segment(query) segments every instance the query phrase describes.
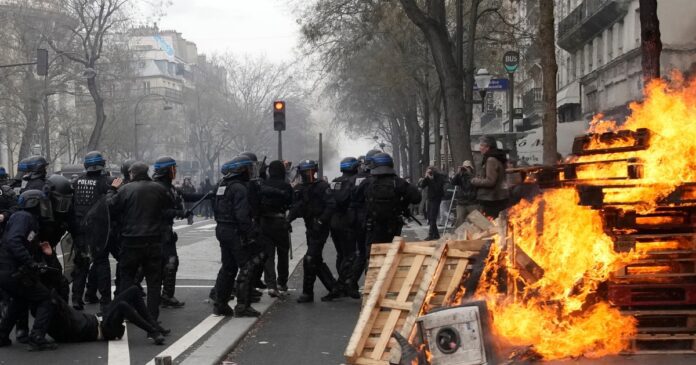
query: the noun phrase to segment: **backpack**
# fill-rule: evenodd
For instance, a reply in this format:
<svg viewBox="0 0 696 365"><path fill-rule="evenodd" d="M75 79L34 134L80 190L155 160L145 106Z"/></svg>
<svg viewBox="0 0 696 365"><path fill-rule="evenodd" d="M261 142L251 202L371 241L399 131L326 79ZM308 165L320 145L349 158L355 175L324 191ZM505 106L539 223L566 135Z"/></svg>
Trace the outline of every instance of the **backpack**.
<svg viewBox="0 0 696 365"><path fill-rule="evenodd" d="M366 195L367 210L372 218L379 221L386 221L394 218L401 213L399 209L401 198L396 190L396 180L395 176L376 178L367 188Z"/></svg>

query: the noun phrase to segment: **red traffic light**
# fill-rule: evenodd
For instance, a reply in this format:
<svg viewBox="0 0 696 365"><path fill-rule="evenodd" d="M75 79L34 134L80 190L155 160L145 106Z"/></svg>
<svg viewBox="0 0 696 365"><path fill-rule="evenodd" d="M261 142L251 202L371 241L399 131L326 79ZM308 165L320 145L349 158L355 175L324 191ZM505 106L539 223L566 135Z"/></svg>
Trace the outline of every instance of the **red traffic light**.
<svg viewBox="0 0 696 365"><path fill-rule="evenodd" d="M285 109L285 102L283 101L275 101L274 104L274 110L277 111L284 111Z"/></svg>

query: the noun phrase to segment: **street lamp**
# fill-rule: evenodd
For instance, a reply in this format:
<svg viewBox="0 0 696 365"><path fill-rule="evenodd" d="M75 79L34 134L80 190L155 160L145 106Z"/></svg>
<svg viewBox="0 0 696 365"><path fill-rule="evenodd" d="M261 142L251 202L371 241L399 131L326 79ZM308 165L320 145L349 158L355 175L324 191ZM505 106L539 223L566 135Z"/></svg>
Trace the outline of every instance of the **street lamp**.
<svg viewBox="0 0 696 365"><path fill-rule="evenodd" d="M169 104L168 100L165 96L154 93L151 94L147 94L140 97L137 101L134 110L134 159L138 161L138 137L137 128L138 124L137 119L138 113L138 109L141 103L146 99L150 97L154 97L159 98L165 102L165 105L163 106L163 110L170 110L174 108Z"/></svg>
<svg viewBox="0 0 696 365"><path fill-rule="evenodd" d="M487 89L490 85L492 79L492 75L489 73L487 69L483 68L478 70L478 71L474 78L480 94L482 103L482 112L485 111L485 105L484 100L486 95Z"/></svg>

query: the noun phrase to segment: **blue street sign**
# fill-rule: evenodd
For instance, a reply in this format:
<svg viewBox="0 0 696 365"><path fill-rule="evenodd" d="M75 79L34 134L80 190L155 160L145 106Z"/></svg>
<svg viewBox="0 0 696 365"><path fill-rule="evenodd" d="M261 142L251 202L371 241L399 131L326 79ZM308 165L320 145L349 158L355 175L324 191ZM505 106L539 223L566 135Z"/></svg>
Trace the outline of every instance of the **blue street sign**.
<svg viewBox="0 0 696 365"><path fill-rule="evenodd" d="M485 90L490 91L501 91L508 90L509 84L509 80L506 78L497 79L493 78L495 79L491 79L490 83L487 89ZM477 85L475 83L474 87L474 91L479 91L479 89Z"/></svg>

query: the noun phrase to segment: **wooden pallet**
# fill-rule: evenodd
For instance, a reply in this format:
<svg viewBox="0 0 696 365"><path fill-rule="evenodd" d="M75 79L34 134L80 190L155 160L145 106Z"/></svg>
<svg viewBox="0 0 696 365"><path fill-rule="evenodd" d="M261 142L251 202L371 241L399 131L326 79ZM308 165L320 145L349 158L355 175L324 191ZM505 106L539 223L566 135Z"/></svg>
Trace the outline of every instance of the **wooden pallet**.
<svg viewBox="0 0 696 365"><path fill-rule="evenodd" d="M639 334L630 341L630 347L624 352L636 354L692 354L696 352L696 334L688 333L677 333L673 334Z"/></svg>
<svg viewBox="0 0 696 365"><path fill-rule="evenodd" d="M416 319L428 308L435 308L451 304L455 300L469 268L470 260L487 241L448 241L407 243L401 238L396 238L392 244L373 246L369 266L373 272L365 286L366 300L345 353L348 362L354 364L388 364L390 359L400 357L400 349L391 336L395 330L409 339L414 332Z"/></svg>
<svg viewBox="0 0 696 365"><path fill-rule="evenodd" d="M345 355L349 363L371 365L377 364L386 365L389 359L389 351L394 342L391 338L393 332L401 329L414 306L424 301L429 282L423 278L432 277L440 257L446 245L441 245L437 247L423 247L423 245L406 244L402 237L396 237L390 245L361 313L346 350Z"/></svg>
<svg viewBox="0 0 696 365"><path fill-rule="evenodd" d="M392 243L382 243L378 244L374 244L371 246L367 272L364 279L362 305L364 306L372 289L386 258L387 254L393 245ZM422 242L407 242L404 244L412 248L415 247L434 249L438 245L438 241L426 241ZM416 254L414 253L403 252L404 257L401 257L405 265L409 262L409 256L411 260ZM409 252L414 252L414 249L409 249Z"/></svg>
<svg viewBox="0 0 696 365"><path fill-rule="evenodd" d="M678 309L662 309L658 310L628 310L620 312L624 315L629 315L635 317L637 321L637 329L639 334L663 334L686 333L696 334L696 310Z"/></svg>

